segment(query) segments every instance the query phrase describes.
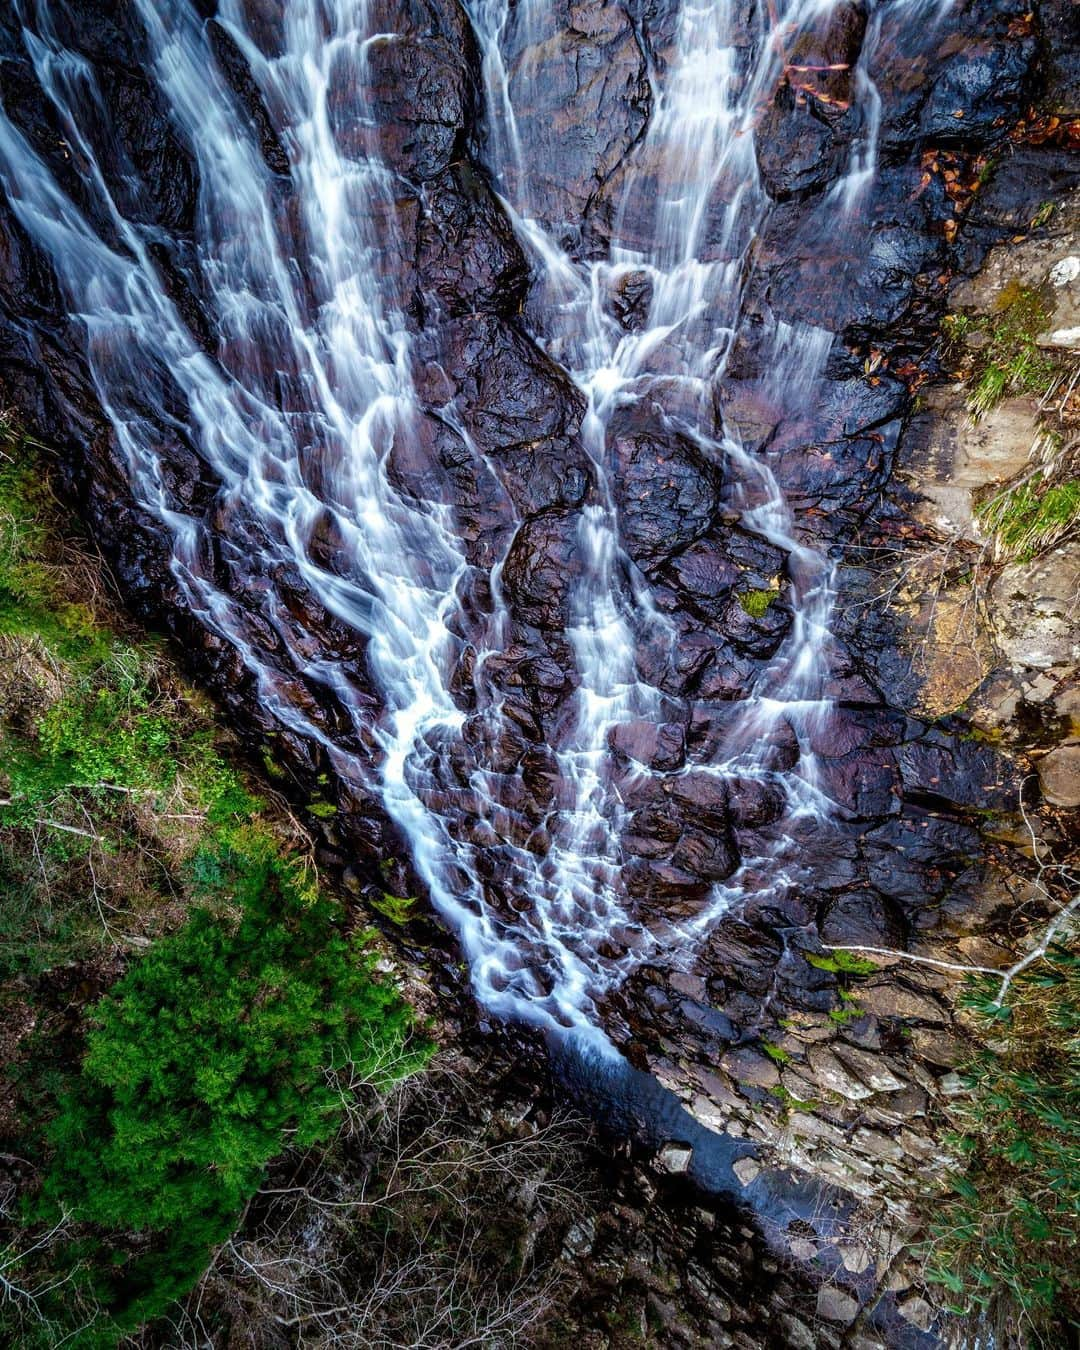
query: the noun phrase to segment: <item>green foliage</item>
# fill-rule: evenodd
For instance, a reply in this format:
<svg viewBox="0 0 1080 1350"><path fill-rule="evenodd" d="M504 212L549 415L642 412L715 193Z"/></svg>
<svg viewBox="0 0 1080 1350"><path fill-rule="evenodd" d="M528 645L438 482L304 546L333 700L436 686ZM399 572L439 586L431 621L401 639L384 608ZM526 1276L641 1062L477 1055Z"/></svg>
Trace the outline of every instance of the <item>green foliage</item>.
<svg viewBox="0 0 1080 1350"><path fill-rule="evenodd" d="M762 1040L761 1045L765 1054L776 1063L782 1065L790 1063L792 1059L790 1052L772 1042L766 1040Z"/></svg>
<svg viewBox="0 0 1080 1350"><path fill-rule="evenodd" d="M1051 548L1080 527L1080 479L1073 478L1060 482L1048 482L1041 473L1037 473L1021 483L1004 488L975 509L984 530L994 535L998 555L1001 559L1026 561Z"/></svg>
<svg viewBox="0 0 1080 1350"><path fill-rule="evenodd" d="M112 644L107 635L94 624L92 607L66 593L57 562L53 527L55 508L45 476L35 459L0 425L0 637L30 637L43 642L57 658L87 667L110 658Z"/></svg>
<svg viewBox="0 0 1080 1350"><path fill-rule="evenodd" d="M93 1011L79 1070L70 1069L81 1042L72 1021L36 1008L37 1032L8 1073L22 1092L25 1118L19 1152L41 1166L41 1188L23 1217L33 1231L11 1241L28 1256L4 1268L39 1290L39 1322L19 1320L17 1305L0 1306L0 1338L24 1344L106 1347L193 1287L215 1246L229 1236L273 1157L290 1144L305 1147L333 1135L344 1110L336 1069L381 1089L424 1063L430 1049L413 1036L410 1010L373 973L368 939L347 939L342 918L220 749L217 731L180 686L156 644L119 635L97 595L95 564L63 542L62 524L37 463L0 447L0 917L0 976L18 974L22 996L33 988L27 976L78 961L109 979L112 966L95 961L103 948L126 951L125 937L146 948ZM75 1226L35 1245L60 1214ZM71 599L82 577L92 601Z"/></svg>
<svg viewBox="0 0 1080 1350"><path fill-rule="evenodd" d="M739 603L743 610L751 617L757 619L763 618L776 596L776 592L766 589L763 590L751 590L740 593L737 597Z"/></svg>
<svg viewBox="0 0 1080 1350"><path fill-rule="evenodd" d="M371 900L371 907L396 926L403 927L413 918L417 902L415 897L400 897L384 891L380 898Z"/></svg>
<svg viewBox="0 0 1080 1350"><path fill-rule="evenodd" d="M61 1210L92 1228L79 1253L90 1261L95 1296L123 1328L154 1316L196 1282L214 1246L227 1238L269 1162L288 1142L303 1148L326 1138L335 1130L343 1103L326 1070L349 1062L357 1075L382 1087L423 1064L428 1047L410 1044L411 1015L392 990L372 980L369 959L339 931L340 916L326 901L312 901L305 880L279 855L272 835L249 827L220 850L221 877L242 911L234 923L199 909L180 932L159 942L130 969L96 1010L81 1071L48 1132L54 1156L42 1188L43 1219ZM147 1234L143 1248L116 1264L113 1234Z"/></svg>
<svg viewBox="0 0 1080 1350"><path fill-rule="evenodd" d="M996 1003L996 986L984 980L970 982L963 1001L986 1031L989 1042L964 1068L966 1092L951 1110L955 1132L950 1138L958 1163L949 1180L950 1191L932 1224L925 1254L927 1278L944 1287L957 1310L986 1312L1003 1303L1044 1334L1080 1320L1080 1019L1080 956L1074 948L1058 947L1014 980L1007 1005Z"/></svg>

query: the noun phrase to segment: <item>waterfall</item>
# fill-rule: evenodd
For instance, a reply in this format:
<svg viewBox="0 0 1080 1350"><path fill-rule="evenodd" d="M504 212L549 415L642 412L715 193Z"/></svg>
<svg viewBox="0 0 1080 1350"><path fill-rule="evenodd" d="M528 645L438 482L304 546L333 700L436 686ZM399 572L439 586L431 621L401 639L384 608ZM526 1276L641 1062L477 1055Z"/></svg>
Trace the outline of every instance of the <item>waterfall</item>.
<svg viewBox="0 0 1080 1350"><path fill-rule="evenodd" d="M135 0L151 44L153 78L194 155L200 178L194 241L216 348L200 346L162 272L154 227L138 222L109 185L94 132L103 99L92 64L63 47L56 21L65 0L17 0L27 54L86 181L85 199L74 200L9 116L0 116L0 180L22 226L49 257L81 331L97 397L116 431L133 497L171 539L173 578L189 609L244 660L267 714L322 747L342 778L370 786L407 838L434 905L461 940L477 999L496 1016L605 1040L599 1004L642 962L689 963L702 936L749 887L782 887L799 822L825 827L832 808L817 784L807 736L829 713L823 691L833 594L832 563L795 521L768 461L713 424L712 400L738 334L752 247L772 206L755 162L753 123L784 67L784 42L830 7L830 0L787 0L744 32L729 0L682 4L666 68L651 70L652 109L644 135L630 154L607 255L578 259L539 216L514 98L545 75L538 47L552 20L545 1L472 0L468 8L483 60L487 166L537 273L526 317L533 339L571 375L586 404L580 433L596 485L579 514L567 633L577 682L555 754L563 790L541 852L499 834L501 775L481 764L470 782L477 814L503 841L501 856L520 903L510 915L489 903L475 843L463 844L433 784L433 749L460 736L466 718L452 690L468 561L451 507L419 502L395 486L388 457L417 433L416 351L400 289L381 258L402 247L394 174L381 157L370 98L370 55L393 41L358 0L289 0L272 56L255 40L243 0L223 0L217 18L245 56L288 160L290 207L214 58L198 7L189 0ZM621 545L610 436L619 415L647 406L664 432L681 437L726 476L725 501L746 530L783 554L790 632L747 689L718 749L693 772L769 783L783 795L786 816L768 856L747 857L691 914L643 918L622 882L627 800L612 770L612 736L632 721L662 722L666 695L640 673L639 645L677 641L651 580ZM350 717L342 731L302 698L267 651L296 637L273 578L288 568L328 613L361 639L381 710L360 696L351 660L320 647L316 632L289 660L307 683L326 687ZM771 335L769 396L783 412L815 400L834 338L826 330L778 323ZM223 484L211 521L180 511L167 492L162 427L193 448ZM212 559L216 549L244 551L254 538L262 552L258 572L276 632L256 644L244 598L222 586ZM835 193L851 215L874 168L876 90L860 72L866 130ZM500 561L491 569L492 613L473 627L478 685L506 640ZM648 286L648 315L630 331L612 316L612 290L632 275ZM796 767L778 770L767 755L770 733L783 724L803 743ZM484 716L498 724L500 698L484 685ZM332 568L317 544L329 531L336 543Z"/></svg>

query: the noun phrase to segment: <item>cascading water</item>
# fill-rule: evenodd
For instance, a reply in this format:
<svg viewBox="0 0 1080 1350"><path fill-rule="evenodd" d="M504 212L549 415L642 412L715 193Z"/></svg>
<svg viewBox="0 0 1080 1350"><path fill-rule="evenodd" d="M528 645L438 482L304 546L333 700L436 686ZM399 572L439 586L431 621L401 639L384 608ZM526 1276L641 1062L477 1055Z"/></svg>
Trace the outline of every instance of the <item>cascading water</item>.
<svg viewBox="0 0 1080 1350"><path fill-rule="evenodd" d="M550 13L540 0L513 9L492 0L470 6L486 79L489 167L538 270L526 315L537 342L572 375L586 402L580 433L595 483L577 518L576 559L566 629L577 681L554 748L561 788L538 849L503 829L502 775L481 762L470 778L472 810L495 840L517 901L512 914L489 903L478 842L463 842L434 782L436 749L460 736L466 718L452 689L468 564L452 509L399 491L387 466L394 449L417 434L416 355L404 296L382 258L400 247L394 175L381 158L369 94L371 54L394 42L355 0L290 0L272 55L256 41L243 0L223 0L217 18L245 57L288 160L290 210L216 63L195 4L138 0L157 83L197 162L200 183L194 240L216 346L201 347L161 272L154 226L139 223L102 167L97 129L102 101L92 64L63 47L55 21L62 0L19 0L26 49L72 152L85 169L86 194L74 201L10 117L0 117L0 179L22 225L50 257L72 313L81 316L94 388L116 431L135 498L169 533L175 582L201 621L238 650L272 716L322 746L343 779L373 784L409 843L436 907L461 938L478 1000L499 1016L603 1038L598 1003L645 960L689 961L699 938L748 887L783 887L790 828L829 817L807 738L829 709L822 693L832 599L831 564L799 531L769 464L713 425L712 400L736 339L753 244L771 207L754 159L754 120L785 69L784 45L831 6L830 0L793 0L747 29L722 0L682 7L665 69L652 70L653 115L628 164L611 247L600 260L575 260L541 219L530 189L530 147L514 112L520 91L544 76L540 45ZM630 723L663 721L667 695L641 673L641 645L679 642L653 584L621 545L612 442L618 419L636 408L726 474L726 506L786 560L774 593L791 614L790 633L753 680L719 744L694 772L774 785L787 803L767 856L748 856L688 913L643 916L624 883L628 782L657 771L635 766L621 781L613 766L611 739ZM360 695L350 660L320 649L314 633L288 655L295 670L334 693L350 724L336 730L265 653L297 637L272 578L290 568L330 615L360 637L382 711ZM834 339L825 329L774 325L767 393L781 418L814 399ZM175 508L163 485L162 425L190 442L224 485L210 526ZM214 550L241 550L258 539L270 613L283 617L263 646L253 644L245 599L218 584ZM498 561L491 570L492 609L469 629L477 652L473 682L482 717L498 732L502 701L485 674L501 652L508 625ZM837 191L851 213L873 168L874 92L863 74L866 132ZM630 277L646 288L647 317L631 331L612 317L611 294ZM770 734L783 724L804 744L796 767L780 773L769 758ZM451 401L441 417L468 438ZM332 567L319 546L329 534L335 542Z"/></svg>

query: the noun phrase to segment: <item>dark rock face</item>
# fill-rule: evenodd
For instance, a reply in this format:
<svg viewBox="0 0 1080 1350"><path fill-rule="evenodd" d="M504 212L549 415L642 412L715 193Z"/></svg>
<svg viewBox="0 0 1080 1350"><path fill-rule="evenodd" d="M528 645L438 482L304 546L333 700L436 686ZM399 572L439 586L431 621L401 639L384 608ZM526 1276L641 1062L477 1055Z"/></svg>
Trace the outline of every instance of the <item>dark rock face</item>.
<svg viewBox="0 0 1080 1350"><path fill-rule="evenodd" d="M854 75L868 21L864 5L845 2L823 15L814 29L798 34L790 46L786 46L784 73L766 113L755 128L755 146L759 169L766 189L776 201L803 196L828 186L841 170L860 120L853 107Z"/></svg>
<svg viewBox="0 0 1080 1350"><path fill-rule="evenodd" d="M615 955L698 914L725 881L750 898L703 936L690 971L643 964L605 1006L611 1032L644 1064L715 1103L734 1081L763 1099L780 1074L749 1049L769 1020L832 1007L835 975L810 961L827 944L901 945L934 924L978 848L969 813L1013 804L1017 789L994 752L903 716L911 681L887 620L868 605L873 570L846 564L856 532L891 518L883 498L909 402L914 359L925 355L950 271L1014 228L1015 196L1026 192L1025 151L1004 142L1031 86L1038 31L1008 0L972 0L923 25L893 7L838 4L792 41L751 133L761 183L768 197L730 344L708 329L718 354L692 391L714 426L768 466L792 510L794 538L778 545L745 525L738 467L708 436L690 436L674 380L624 398L597 437L585 395L527 325L532 267L484 168L480 57L463 8L444 0L380 11L365 86L346 62L332 72L326 111L336 142L358 159L376 155L389 173L393 244L380 259L410 334L416 406L384 447L387 482L422 514L445 508L465 563L452 579L448 686L464 722L460 735L435 736L408 765L410 787L442 818L500 922L524 907L522 855L549 857L559 814L574 800L558 756L573 739L575 590L605 469L617 518L614 600L632 636L637 675L656 691L656 716L629 715L607 733L622 886L640 930L610 937ZM358 887L384 885L378 864L409 851L365 783L380 765L381 702L367 637L316 597L282 542L221 483L186 430L190 411L168 370L157 372L162 495L198 536L198 561L241 616L249 661L184 593L172 568L174 541L133 496L122 439L99 405L80 320L68 316L60 282L6 200L0 200L0 398L56 448L70 493L85 512L135 608L168 624L205 680L254 737L267 736L302 784L325 773L335 785L339 814L326 828L328 856ZM620 199L650 116L650 76L661 82L672 58L676 7L649 2L641 11L559 0L538 32L515 31L507 57L511 94L539 62L546 73L515 110L529 152L534 213L580 263L617 235L629 249L652 229L663 163L641 165L632 200ZM238 357L209 315L199 247L200 172L149 71L145 38L131 5L61 6L57 38L92 65L106 94L92 121L93 147L121 212L152 252L169 297L215 372L228 377ZM800 541L836 555L840 601L825 653L830 714L809 727L780 719L760 735L758 772L720 776L707 770L737 742L739 707L796 627ZM71 199L112 247L118 232L86 182L13 18L0 16L0 100ZM238 43L221 22L208 22L205 45L272 178L274 209L288 222L298 213L289 159L296 153ZM923 166L939 152L971 157L1001 144L1010 186L971 207L971 234L943 174ZM832 193L866 134L857 66L881 95L880 165L855 227ZM268 331L266 396L304 427L304 474L321 479L326 433ZM601 304L618 333L641 334L655 302L655 278L635 260L618 272ZM810 324L824 332L814 399L784 372L781 329ZM340 580L349 566L340 520L329 507L311 529L306 561ZM798 767L836 818L828 837L792 806L782 777ZM249 4L249 36L267 59L281 54L285 5ZM766 892L758 873L782 837L793 845L789 884ZM749 67L758 28L751 4L734 17L740 63ZM329 654L347 671L347 688L328 685L316 667ZM422 887L403 862L394 883L407 895ZM478 774L496 787L499 811L479 800ZM733 1046L738 1057L721 1083L716 1067ZM300 734L290 708L320 735Z"/></svg>

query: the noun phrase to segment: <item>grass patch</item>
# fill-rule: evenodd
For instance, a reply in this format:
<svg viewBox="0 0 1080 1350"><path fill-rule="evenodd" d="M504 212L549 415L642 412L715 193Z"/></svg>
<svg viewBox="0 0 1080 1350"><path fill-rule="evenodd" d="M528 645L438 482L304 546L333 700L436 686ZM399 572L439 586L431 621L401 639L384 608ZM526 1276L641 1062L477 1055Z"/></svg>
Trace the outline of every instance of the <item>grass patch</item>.
<svg viewBox="0 0 1080 1350"><path fill-rule="evenodd" d="M984 531L993 536L998 559L1006 561L1027 561L1052 548L1074 533L1080 526L1080 479L1072 478L1062 482L1048 481L1044 474L1037 472L1024 481L1006 487L976 507L975 512Z"/></svg>
<svg viewBox="0 0 1080 1350"><path fill-rule="evenodd" d="M968 410L976 420L986 415L1008 394L1043 393L1058 370L1058 362L1037 345L1036 338L1046 329L1051 317L1050 309L1039 290L1013 283L1002 292L992 313L978 316L956 313L948 315L943 322L946 355L971 364L968 373Z"/></svg>
<svg viewBox="0 0 1080 1350"><path fill-rule="evenodd" d="M1080 1022L1080 953L1074 945L1056 947L1014 981L1007 1006L997 1005L995 984L971 980L963 1000L983 1030L986 1046L963 1069L966 1091L950 1108L955 1132L948 1138L957 1158L947 1197L941 1202L924 1254L927 1278L947 1291L952 1307L965 1313L1010 1315L1052 1344L1065 1344L1067 1326L1080 1324Z"/></svg>
<svg viewBox="0 0 1080 1350"><path fill-rule="evenodd" d="M778 1085L767 1089L768 1093L780 1102L786 1115L793 1111L812 1112L820 1104L812 1099L804 1100L799 1098L782 1085Z"/></svg>

